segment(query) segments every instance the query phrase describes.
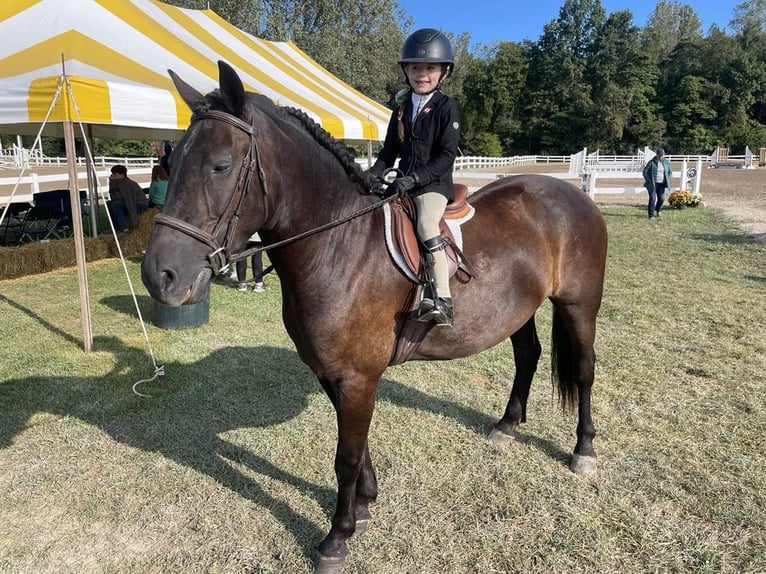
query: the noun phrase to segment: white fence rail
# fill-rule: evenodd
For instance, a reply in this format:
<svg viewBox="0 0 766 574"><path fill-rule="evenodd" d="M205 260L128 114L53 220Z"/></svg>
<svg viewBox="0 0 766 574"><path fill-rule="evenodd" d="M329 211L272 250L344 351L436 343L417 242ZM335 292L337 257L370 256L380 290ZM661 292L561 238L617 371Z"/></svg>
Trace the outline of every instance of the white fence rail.
<svg viewBox="0 0 766 574"><path fill-rule="evenodd" d="M551 174L557 177L580 178L582 187L589 187L591 193L603 192L595 187L595 181L599 178L616 178L631 179L638 176L645 162L645 150L633 155L603 155L596 152L589 155L584 151L570 156L546 156L538 155L503 157L461 156L455 159L455 170L467 177L466 171L503 167L548 164L569 164L568 174ZM68 188L68 176L66 172L66 158L53 158L43 157L38 154L26 154L25 158L29 163L28 169L35 167L61 167L61 174L41 175L31 172L20 179L16 177L0 178L0 187L11 188L18 182L19 186L13 201L32 202L33 194L40 192L40 183L56 183L56 189ZM99 183L109 178L109 168L116 164L123 164L128 168L130 176L143 185L148 185L152 168L157 160L153 157L119 157L99 156L94 159ZM704 165L711 167L715 165L713 156L703 155L668 155L670 160L677 163ZM5 167L15 168L13 150L0 150L0 175ZM496 178L496 174L478 172L471 174L471 178ZM730 155L727 160L744 162L752 157ZM357 163L365 169L368 165L368 158L358 158ZM0 207L7 202L7 194L0 193ZM77 166L85 168L85 158L77 158ZM82 170L78 175L81 180L87 177Z"/></svg>
<svg viewBox="0 0 766 574"><path fill-rule="evenodd" d="M65 157L47 157L36 154L14 154L9 150L4 149L0 155L0 167L14 168L51 167L67 167L67 160ZM94 163L96 167L104 167L119 164L125 165L129 169L132 167L139 167L152 166L157 163L157 157L129 157L99 156L94 158ZM86 161L84 157L78 157L75 164L79 167L86 167Z"/></svg>
<svg viewBox="0 0 766 574"><path fill-rule="evenodd" d="M69 180L68 173L64 172L55 174L41 175L33 172L19 178L15 177L0 178L0 194L0 208L8 202L11 190L18 185L17 190L13 198L13 203L33 203L34 194L44 192L41 188L41 184L56 183L56 189L68 189ZM143 186L148 186L151 176L152 167L132 167L129 173L131 178ZM111 169L97 168L95 173L98 183L98 195L105 194L108 190L108 181ZM87 173L83 171L77 171L78 180L82 183L87 182ZM80 185L80 191L87 191L87 185ZM46 191L50 191L50 186L46 186ZM114 163L109 163L110 168Z"/></svg>
<svg viewBox="0 0 766 574"><path fill-rule="evenodd" d="M643 166L643 150L633 155L604 155L597 151L589 155L583 150L580 154L564 155L534 155L499 157L471 156L458 156L455 161L455 171L499 167L510 167L518 165L543 164L570 164L570 170L575 169L580 174L580 167L574 158L583 154L582 166L598 164L598 171L616 171L627 170L634 171L639 165ZM66 157L47 157L24 149L20 155L16 149L0 149L0 168L67 167ZM124 164L129 170L134 167L152 167L158 160L154 157L131 157L99 156L94 158L96 168ZM695 162L700 159L704 164L715 164L716 155L686 154L668 154L668 158L674 162ZM742 155L727 155L728 160L732 162L742 162L751 161L754 155L750 152ZM85 167L86 161L84 157L78 157L75 164L79 167ZM360 158L356 161L364 167L368 166L366 158Z"/></svg>

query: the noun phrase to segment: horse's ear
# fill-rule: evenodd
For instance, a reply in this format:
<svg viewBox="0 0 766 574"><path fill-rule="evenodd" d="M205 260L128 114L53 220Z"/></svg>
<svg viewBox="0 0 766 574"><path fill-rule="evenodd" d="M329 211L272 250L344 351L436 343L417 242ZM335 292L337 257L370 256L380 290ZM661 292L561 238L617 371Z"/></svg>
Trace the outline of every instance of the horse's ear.
<svg viewBox="0 0 766 574"><path fill-rule="evenodd" d="M225 102L231 113L237 117L241 117L245 103L245 91L241 80L234 69L224 61L218 61L220 88L220 92Z"/></svg>
<svg viewBox="0 0 766 574"><path fill-rule="evenodd" d="M176 74L171 70L167 70L177 90L190 109L194 109L194 104L205 97L202 94L185 82Z"/></svg>

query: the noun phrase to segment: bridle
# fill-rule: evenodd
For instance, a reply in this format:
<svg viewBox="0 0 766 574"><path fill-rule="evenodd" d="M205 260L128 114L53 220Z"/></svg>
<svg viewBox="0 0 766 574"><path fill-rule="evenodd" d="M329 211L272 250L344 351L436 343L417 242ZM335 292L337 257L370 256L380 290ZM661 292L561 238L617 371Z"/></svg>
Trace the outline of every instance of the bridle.
<svg viewBox="0 0 766 574"><path fill-rule="evenodd" d="M230 114L215 110L208 110L192 115L191 123L204 119L211 119L224 122L245 132L249 137L249 149L241 165L235 189L223 213L214 227L213 231L209 233L178 218L161 213L156 215L154 219L157 224L165 225L188 235L209 246L212 250L206 257L215 277L220 276L229 271L231 263L241 258L229 253L229 247L235 234L243 202L251 183L253 174L257 171L262 192L265 214L267 207L267 190L265 176L261 166L255 133L255 127ZM223 239L219 240L223 230Z"/></svg>
<svg viewBox="0 0 766 574"><path fill-rule="evenodd" d="M214 110L207 110L193 114L191 123L205 118L220 121L235 127L249 135L249 149L242 163L235 190L226 208L211 233L205 231L178 218L160 213L154 217L155 223L164 225L186 234L210 247L212 251L205 256L215 277L221 276L229 272L232 263L246 258L254 254L288 244L342 224L382 206L396 197L391 196L340 219L306 231L284 240L265 246L248 249L237 253L230 253L229 248L235 234L243 201L249 190L253 175L257 170L264 206L264 214L268 215L267 197L268 193L265 175L263 171L256 140L254 124L248 124L230 113ZM222 241L217 239L225 229Z"/></svg>

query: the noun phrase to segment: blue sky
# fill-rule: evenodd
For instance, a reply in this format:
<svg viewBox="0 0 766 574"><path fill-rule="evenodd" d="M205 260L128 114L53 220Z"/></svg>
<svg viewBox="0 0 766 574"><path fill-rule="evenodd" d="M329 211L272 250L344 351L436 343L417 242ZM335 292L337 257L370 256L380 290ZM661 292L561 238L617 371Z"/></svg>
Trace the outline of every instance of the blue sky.
<svg viewBox="0 0 766 574"><path fill-rule="evenodd" d="M532 0L525 2L517 0L398 0L399 5L414 21L412 30L425 27L432 27L457 34L464 32L470 33L472 46L479 42L488 43L494 40L519 41L526 39L537 41L541 35L545 24L557 18L564 0ZM714 24L728 31L728 22L733 18L734 8L744 0L681 0L682 4L690 5L701 19L704 33ZM655 0L600 0L607 14L619 10L628 9L633 13L635 25L644 26L648 17L657 5Z"/></svg>

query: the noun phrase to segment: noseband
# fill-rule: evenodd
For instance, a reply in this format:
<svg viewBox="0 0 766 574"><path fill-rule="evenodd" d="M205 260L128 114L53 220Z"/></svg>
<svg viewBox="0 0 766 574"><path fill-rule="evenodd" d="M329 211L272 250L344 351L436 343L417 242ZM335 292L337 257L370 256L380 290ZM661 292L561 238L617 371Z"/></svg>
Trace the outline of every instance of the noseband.
<svg viewBox="0 0 766 574"><path fill-rule="evenodd" d="M180 231L209 246L212 250L206 257L209 266L216 278L228 272L232 262L243 258L242 254L229 254L229 247L235 234L243 201L249 189L253 174L257 171L261 187L265 214L267 209L266 196L267 192L265 178L260 161L255 134L255 127L230 114L215 110L209 110L193 114L191 122L206 119L221 121L249 134L249 149L242 163L235 190L226 208L211 233L209 233L178 218L160 213L155 216L155 222ZM223 239L219 242L222 231L224 231Z"/></svg>

